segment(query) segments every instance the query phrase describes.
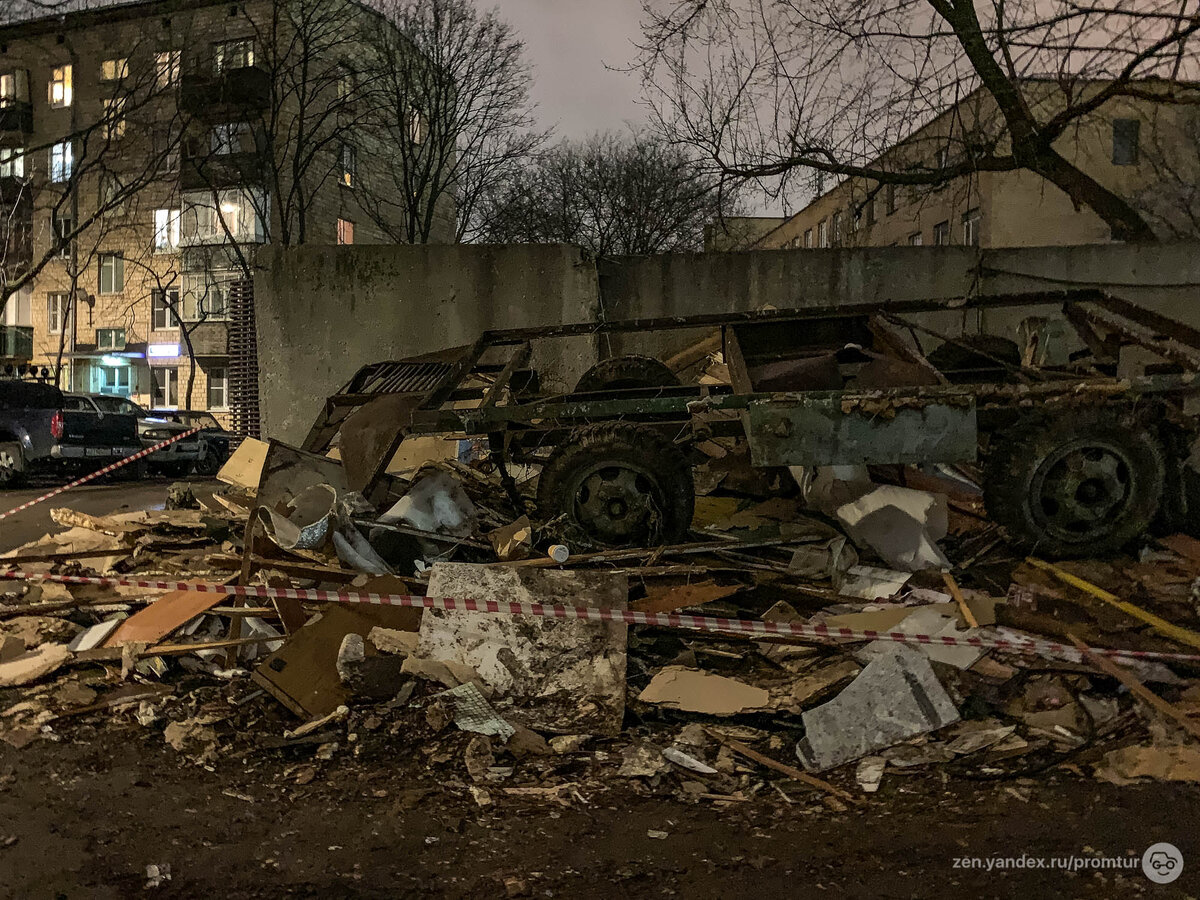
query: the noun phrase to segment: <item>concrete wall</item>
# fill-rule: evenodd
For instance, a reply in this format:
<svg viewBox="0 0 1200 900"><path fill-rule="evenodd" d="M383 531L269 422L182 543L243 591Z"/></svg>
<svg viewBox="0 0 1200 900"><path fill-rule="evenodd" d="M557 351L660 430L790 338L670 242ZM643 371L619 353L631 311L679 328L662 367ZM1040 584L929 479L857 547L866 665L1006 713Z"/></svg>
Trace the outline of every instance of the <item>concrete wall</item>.
<svg viewBox="0 0 1200 900"><path fill-rule="evenodd" d="M962 247L897 247L669 255L618 260L595 267L578 249L562 245L321 247L271 250L256 283L264 433L293 443L302 439L324 399L364 363L469 343L484 329L594 321L600 309L607 320L749 310L960 297L972 293L1005 293L1095 286L1200 327L1200 244L1177 243L1136 246L1119 244L984 251ZM557 383L567 387L594 356L636 352L664 356L704 335L704 330L604 337L598 349L587 341L571 343L556 357L547 354L548 341L538 349ZM1051 306L1036 310L971 312L949 310L923 316L923 324L952 336L983 331L1015 337L1018 321L1032 314L1054 315ZM926 351L938 342L925 339Z"/></svg>
<svg viewBox="0 0 1200 900"><path fill-rule="evenodd" d="M334 392L363 365L472 343L485 330L593 320L598 304L595 269L578 248L562 245L409 245L332 247L264 248L255 285L263 433L294 444L304 439L326 396ZM570 384L596 357L592 339L577 339L553 348L539 348L541 361Z"/></svg>

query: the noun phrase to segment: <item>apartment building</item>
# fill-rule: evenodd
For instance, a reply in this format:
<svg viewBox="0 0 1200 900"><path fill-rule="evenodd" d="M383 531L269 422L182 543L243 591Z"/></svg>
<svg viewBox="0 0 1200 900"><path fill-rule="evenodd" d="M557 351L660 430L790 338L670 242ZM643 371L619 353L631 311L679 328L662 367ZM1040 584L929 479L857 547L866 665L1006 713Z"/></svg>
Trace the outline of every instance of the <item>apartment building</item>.
<svg viewBox="0 0 1200 900"><path fill-rule="evenodd" d="M1111 241L1110 228L1091 210L1076 207L1063 191L1031 172L977 172L936 187L888 185L860 178L845 178L756 242L756 248L826 248L842 246L967 245L986 248L1103 243ZM1055 148L1090 176L1137 206L1171 204L1164 168L1178 173L1194 170L1198 152L1197 108L1193 105L1164 105L1151 99L1113 98L1068 129L1055 143ZM873 161L869 166L897 172L913 166L936 168L961 158L978 136L995 132L999 114L990 95L979 89ZM1057 86L1048 82L1041 91L1036 84L1026 92L1043 111L1053 110L1062 100ZM1166 82L1146 82L1146 93L1166 89Z"/></svg>
<svg viewBox="0 0 1200 900"><path fill-rule="evenodd" d="M231 289L253 272L255 250L265 243L381 243L389 240L359 195L362 177L380 157L363 122L365 30L392 27L377 13L351 0L143 0L0 27L0 204L11 223L1 265L11 278L26 266L40 267L34 279L5 303L0 362L30 362L69 389L125 395L145 405L226 411L229 404L229 319ZM453 240L453 210L446 211L443 239Z"/></svg>

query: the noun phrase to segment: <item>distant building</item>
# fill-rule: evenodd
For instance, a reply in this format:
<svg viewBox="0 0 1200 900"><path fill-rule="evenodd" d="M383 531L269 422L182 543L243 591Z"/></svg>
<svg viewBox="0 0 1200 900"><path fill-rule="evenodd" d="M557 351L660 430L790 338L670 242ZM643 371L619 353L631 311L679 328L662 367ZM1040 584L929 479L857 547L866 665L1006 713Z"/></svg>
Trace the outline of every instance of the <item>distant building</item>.
<svg viewBox="0 0 1200 900"><path fill-rule="evenodd" d="M0 362L28 360L50 369L62 357L61 385L72 390L120 394L152 407L184 407L191 343L198 366L189 406L221 412L229 406L229 318L231 286L242 279L258 245L275 242L335 244L390 242L365 209L359 187L379 158L357 109L367 29L393 27L377 13L351 0L145 0L19 22L0 28L0 207L23 226L10 232L0 264L9 272L54 253L33 284L9 300L1 319ZM304 36L318 16L341 16L317 41ZM66 243L54 238L96 218L76 240ZM453 240L453 210L444 217L444 240Z"/></svg>
<svg viewBox="0 0 1200 900"><path fill-rule="evenodd" d="M823 248L843 246L970 245L986 248L1104 243L1111 241L1110 229L1093 211L1075 208L1068 196L1056 186L1029 171L997 172L978 171L938 187L885 185L859 178L847 178L756 241L756 248ZM1112 99L1067 129L1054 147L1107 188L1140 205L1141 198L1161 184L1163 154L1186 166L1197 157L1196 124L1200 110L1194 105L1172 105L1124 97ZM991 95L979 89L869 164L898 172L915 164L932 167L954 161L969 149L974 131L985 131L998 115ZM1048 84L1044 102L1051 107L1058 93ZM1146 82L1147 91L1164 88L1165 82Z"/></svg>

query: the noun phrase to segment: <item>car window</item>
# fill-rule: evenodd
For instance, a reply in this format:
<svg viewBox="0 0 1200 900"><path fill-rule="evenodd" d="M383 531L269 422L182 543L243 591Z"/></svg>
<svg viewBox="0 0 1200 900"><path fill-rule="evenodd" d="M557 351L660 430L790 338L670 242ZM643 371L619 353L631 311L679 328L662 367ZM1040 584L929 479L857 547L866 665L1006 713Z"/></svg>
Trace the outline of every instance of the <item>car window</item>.
<svg viewBox="0 0 1200 900"><path fill-rule="evenodd" d="M96 409L88 399L84 397L76 395L64 395L62 407L64 410L86 412L96 412Z"/></svg>
<svg viewBox="0 0 1200 900"><path fill-rule="evenodd" d="M114 396L97 396L92 398L95 403L102 411L114 413L127 414L142 417L146 415L145 411L134 403L126 398Z"/></svg>

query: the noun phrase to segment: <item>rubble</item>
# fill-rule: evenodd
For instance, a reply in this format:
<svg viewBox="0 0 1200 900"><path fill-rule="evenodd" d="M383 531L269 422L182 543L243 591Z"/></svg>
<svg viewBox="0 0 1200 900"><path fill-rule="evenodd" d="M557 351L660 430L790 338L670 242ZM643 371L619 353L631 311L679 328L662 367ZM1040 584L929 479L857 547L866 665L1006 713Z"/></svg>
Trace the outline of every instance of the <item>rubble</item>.
<svg viewBox="0 0 1200 900"><path fill-rule="evenodd" d="M502 465L476 440L455 460L445 449L381 461L392 427L371 429L372 400L357 407L343 447L245 441L221 470L217 492L198 482L173 493L191 508L95 515L62 506L51 515L62 530L0 556L0 564L26 574L5 582L0 609L0 739L26 753L41 741L143 732L187 761L215 769L278 761L290 789L318 783L330 769L372 759L402 759L435 785L412 790L458 792L482 815L501 816L509 804L582 806L603 790L660 793L694 804L780 804L841 812L888 802L925 776L1062 773L1124 783L1146 778L1196 782L1200 669L1185 654L1200 641L1200 544L1186 535L1140 536L1128 555L1053 563L1032 559L982 512L979 466L911 463L800 466L786 460L751 467L755 449L729 428L695 436L694 515L682 537L598 541L543 510L535 491L546 454ZM706 387L730 386L738 370L720 357L698 379ZM873 420L898 421L886 395L843 397L868 406ZM42 577L108 576L172 586L58 583ZM818 358L804 377L825 377L870 362ZM179 581L246 587L245 596L179 588ZM770 361L754 363L782 384L799 371ZM601 513L610 527L626 507L615 493ZM1166 655L1141 658L1092 652L1089 646ZM657 517L665 498L653 497L641 505ZM597 473L603 493L621 480ZM742 411L730 408L724 421L736 426Z"/></svg>

